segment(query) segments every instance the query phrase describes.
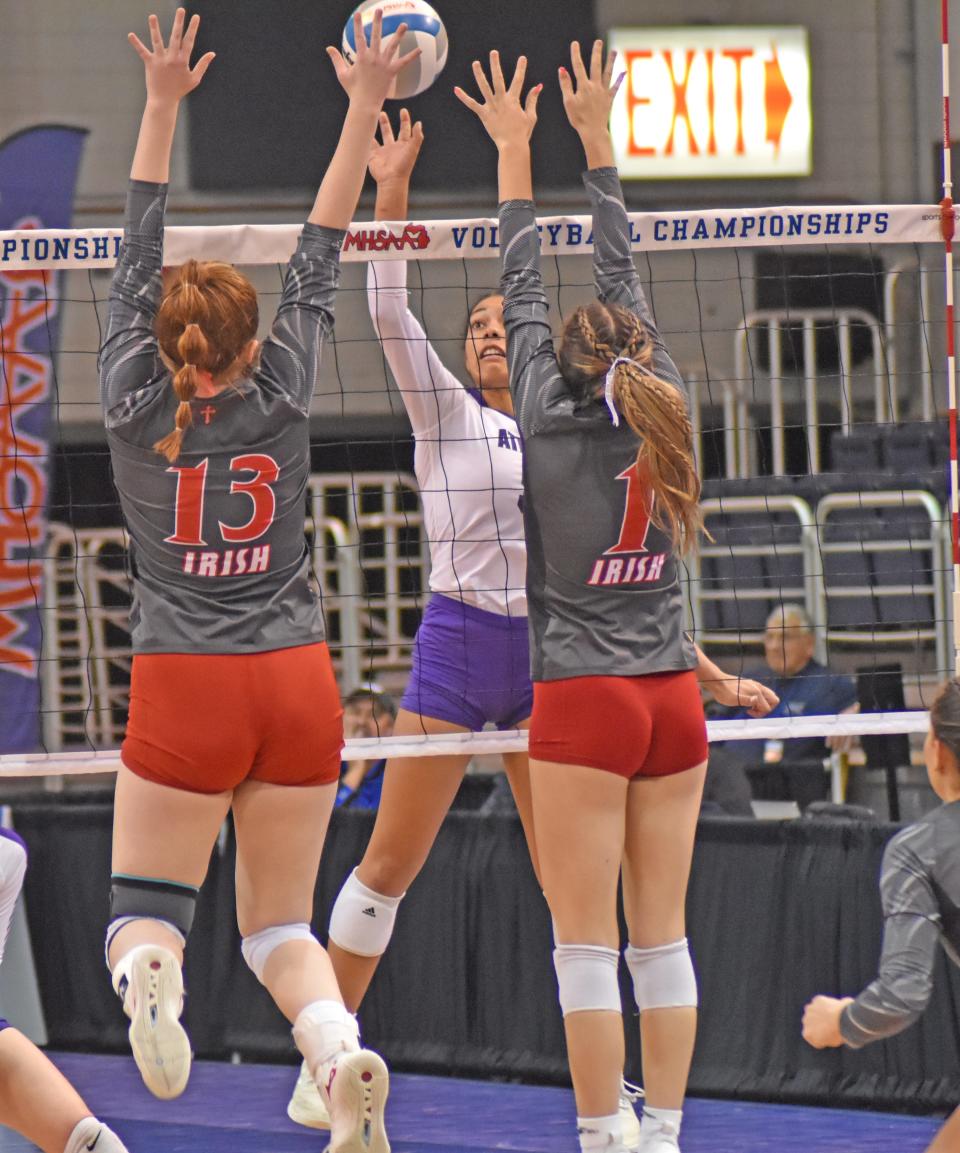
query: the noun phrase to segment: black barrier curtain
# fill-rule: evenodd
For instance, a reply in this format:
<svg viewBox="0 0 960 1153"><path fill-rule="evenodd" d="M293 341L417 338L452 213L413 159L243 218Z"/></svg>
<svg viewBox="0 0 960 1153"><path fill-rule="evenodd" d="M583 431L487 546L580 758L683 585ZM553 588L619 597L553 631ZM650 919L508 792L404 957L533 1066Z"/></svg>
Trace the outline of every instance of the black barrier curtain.
<svg viewBox="0 0 960 1153"><path fill-rule="evenodd" d="M830 1104L949 1108L960 1098L960 983L954 968L941 961L931 1004L919 1023L897 1038L860 1050L812 1051L800 1038L801 1007L814 993L855 994L876 974L882 927L877 884L882 850L894 826L704 819L699 828L688 907L689 936L700 980L701 1016L690 1093ZM426 867L402 904L394 939L360 1013L364 1039L398 1069L567 1082L566 1058L552 962L549 912L533 876L518 820L463 812L448 817ZM125 1052L127 1028L102 961L109 874L111 810L109 804L78 805L63 800L15 806L14 823L31 850L25 897L51 1047ZM233 894L234 842L229 832L213 855L187 954L185 1020L198 1056L297 1061L288 1026L241 960ZM346 811L335 813L317 887L315 923L321 933L341 882L364 853L374 814ZM636 1012L626 1011L627 1075L642 1081ZM622 966L623 1005L633 1005L628 975Z"/></svg>

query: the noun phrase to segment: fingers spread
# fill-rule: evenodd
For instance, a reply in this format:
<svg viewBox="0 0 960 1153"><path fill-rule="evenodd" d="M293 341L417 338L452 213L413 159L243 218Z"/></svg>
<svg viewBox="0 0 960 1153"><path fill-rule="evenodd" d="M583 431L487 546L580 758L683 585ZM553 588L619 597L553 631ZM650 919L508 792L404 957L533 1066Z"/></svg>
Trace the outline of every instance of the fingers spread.
<svg viewBox="0 0 960 1153"><path fill-rule="evenodd" d="M398 51L401 43L409 27L405 23L401 23L388 38L385 44L384 54L386 60L391 61Z"/></svg>
<svg viewBox="0 0 960 1153"><path fill-rule="evenodd" d="M200 16L195 14L191 19L181 42L181 49L188 60L193 50L200 22Z"/></svg>
<svg viewBox="0 0 960 1153"><path fill-rule="evenodd" d="M151 57L151 53L135 34L131 32L128 35L128 41L143 61L148 61Z"/></svg>
<svg viewBox="0 0 960 1153"><path fill-rule="evenodd" d="M407 64L419 58L422 53L422 49L418 47L402 56L398 56L389 63L389 70L394 75L401 71Z"/></svg>
<svg viewBox="0 0 960 1153"><path fill-rule="evenodd" d="M154 51L162 51L164 47L158 19L155 15L151 15L148 22L152 46Z"/></svg>
<svg viewBox="0 0 960 1153"><path fill-rule="evenodd" d="M526 73L527 67L527 58L521 55L518 59L513 78L509 87L509 92L518 96L522 88Z"/></svg>
<svg viewBox="0 0 960 1153"><path fill-rule="evenodd" d="M211 63L215 58L215 53L211 51L205 54L200 59L191 71L191 76L193 77L196 84L200 83Z"/></svg>
<svg viewBox="0 0 960 1153"><path fill-rule="evenodd" d="M506 89L504 78L500 62L499 52L496 50L492 50L489 57L491 78L493 83L493 90L497 93L504 93Z"/></svg>
<svg viewBox="0 0 960 1153"><path fill-rule="evenodd" d="M493 92L479 61L474 61L472 67L473 73L481 93L485 101L491 101L493 97Z"/></svg>
<svg viewBox="0 0 960 1153"><path fill-rule="evenodd" d="M590 69L590 79L596 81L600 79L602 74L602 60L603 42L597 38L594 42L592 47Z"/></svg>
<svg viewBox="0 0 960 1153"><path fill-rule="evenodd" d="M582 57L579 43L575 41L571 45L571 62L574 75L576 78L578 87L587 80L587 76Z"/></svg>
<svg viewBox="0 0 960 1153"><path fill-rule="evenodd" d="M454 87L453 91L458 100L479 116L482 116L484 106L468 95L465 91L458 87Z"/></svg>

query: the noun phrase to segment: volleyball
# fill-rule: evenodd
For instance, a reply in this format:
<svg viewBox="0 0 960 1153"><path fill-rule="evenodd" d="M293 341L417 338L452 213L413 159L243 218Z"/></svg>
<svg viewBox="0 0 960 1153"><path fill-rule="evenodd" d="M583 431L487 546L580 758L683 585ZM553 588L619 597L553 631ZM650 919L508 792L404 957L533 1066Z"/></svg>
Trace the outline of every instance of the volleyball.
<svg viewBox="0 0 960 1153"><path fill-rule="evenodd" d="M424 0L368 0L353 11L361 11L364 32L368 40L375 10L379 7L383 14L383 36L391 35L402 22L408 26L399 50L402 55L420 47L421 56L404 67L397 77L388 95L390 99L405 100L424 91L434 82L446 63L448 44L446 29L437 12ZM353 12L344 27L342 49L344 56L350 63L354 62L356 45L354 35Z"/></svg>

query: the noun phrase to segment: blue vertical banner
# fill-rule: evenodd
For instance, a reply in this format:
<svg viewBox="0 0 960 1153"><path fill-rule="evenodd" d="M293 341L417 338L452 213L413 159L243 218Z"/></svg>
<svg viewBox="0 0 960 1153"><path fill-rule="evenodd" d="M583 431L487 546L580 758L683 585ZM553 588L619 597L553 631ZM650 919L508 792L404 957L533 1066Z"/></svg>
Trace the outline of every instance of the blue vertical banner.
<svg viewBox="0 0 960 1153"><path fill-rule="evenodd" d="M50 479L52 415L56 403L54 369L61 310L61 273L49 271L0 272L0 753L30 752L42 747L40 676L43 626L43 561ZM0 230L68 227L72 217L75 188L86 130L68 127L40 126L15 134L0 143Z"/></svg>

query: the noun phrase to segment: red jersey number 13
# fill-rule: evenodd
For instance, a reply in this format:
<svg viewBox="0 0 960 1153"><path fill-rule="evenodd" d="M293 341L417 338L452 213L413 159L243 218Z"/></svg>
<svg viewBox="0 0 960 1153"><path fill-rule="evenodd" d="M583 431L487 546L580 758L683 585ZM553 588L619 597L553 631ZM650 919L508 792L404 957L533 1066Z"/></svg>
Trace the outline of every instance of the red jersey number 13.
<svg viewBox="0 0 960 1153"><path fill-rule="evenodd" d="M274 519L276 508L276 497L272 487L279 477L279 466L273 458L264 454L249 454L233 458L229 466L231 471L247 471L255 473L250 480L234 480L230 486L230 493L246 495L253 503L252 514L246 523L236 527L219 522L222 541L232 543L246 543L256 540L268 530ZM166 471L177 474L177 486L174 533L165 539L165 543L189 546L202 546L207 544L202 535L206 477L209 462L205 459L193 468L173 467Z"/></svg>

